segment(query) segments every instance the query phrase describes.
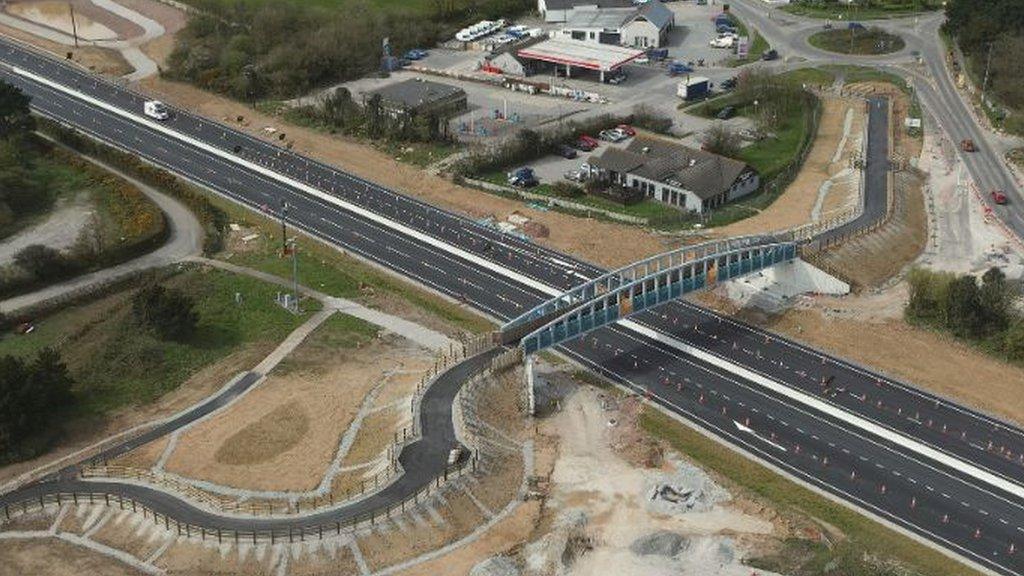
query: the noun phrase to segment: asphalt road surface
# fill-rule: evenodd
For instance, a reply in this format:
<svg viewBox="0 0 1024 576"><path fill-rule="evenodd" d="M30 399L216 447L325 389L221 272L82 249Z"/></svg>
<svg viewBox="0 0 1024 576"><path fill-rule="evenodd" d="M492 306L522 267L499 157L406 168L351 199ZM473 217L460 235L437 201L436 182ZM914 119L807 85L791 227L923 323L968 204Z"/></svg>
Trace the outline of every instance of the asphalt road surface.
<svg viewBox="0 0 1024 576"><path fill-rule="evenodd" d="M679 301L634 317L635 327L617 326L596 331L562 348L568 355L737 447L788 474L998 573L1021 574L1024 566L1009 550L1024 532L1024 499L1018 482L1024 435L1020 430L859 367ZM307 232L502 319L515 317L557 292L604 272L594 266L497 232L181 111L165 126L193 139L188 142L141 122L142 98L5 42L0 42L0 61L35 72L46 82L0 68L0 76L27 90L37 110L166 167L254 209L275 209L282 198L290 204L289 219ZM134 491L164 514L199 514L190 504L145 488L90 482L94 490ZM46 83L58 82L88 95L72 97ZM214 528L226 518L197 517L197 524ZM921 455L921 444L945 456ZM59 487L39 484L33 490L53 490ZM11 502L28 494L3 496ZM312 518L291 520L305 526Z"/></svg>

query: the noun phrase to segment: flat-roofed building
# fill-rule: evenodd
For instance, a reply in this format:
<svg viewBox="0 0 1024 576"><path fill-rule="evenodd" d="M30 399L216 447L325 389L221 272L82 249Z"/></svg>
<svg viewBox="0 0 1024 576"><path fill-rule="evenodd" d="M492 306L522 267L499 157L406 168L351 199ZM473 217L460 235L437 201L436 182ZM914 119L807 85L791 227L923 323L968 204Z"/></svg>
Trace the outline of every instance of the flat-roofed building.
<svg viewBox="0 0 1024 576"><path fill-rule="evenodd" d="M388 85L366 94L365 99L380 94L382 108L390 115L394 117L411 113L427 115L431 114L441 117L449 118L457 115L466 110L468 106L467 94L461 87L415 78Z"/></svg>
<svg viewBox="0 0 1024 576"><path fill-rule="evenodd" d="M614 8L628 8L633 6L631 0L538 0L537 11L548 23L555 23L566 22L571 12L575 9L581 9L588 10Z"/></svg>

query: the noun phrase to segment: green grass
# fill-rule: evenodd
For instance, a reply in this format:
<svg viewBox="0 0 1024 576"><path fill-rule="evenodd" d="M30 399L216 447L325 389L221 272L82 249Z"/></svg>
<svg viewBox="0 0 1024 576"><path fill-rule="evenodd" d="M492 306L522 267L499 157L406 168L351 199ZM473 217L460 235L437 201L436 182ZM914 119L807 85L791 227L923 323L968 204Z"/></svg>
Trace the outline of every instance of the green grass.
<svg viewBox="0 0 1024 576"><path fill-rule="evenodd" d="M435 11L436 3L430 0L368 0L368 4L373 7L391 10L396 12L429 13ZM202 8L206 5L213 3L218 3L231 6L238 3L256 6L269 3L280 3L282 0L182 0L187 4ZM297 3L327 9L349 9L355 3L351 0L300 0L292 0Z"/></svg>
<svg viewBox="0 0 1024 576"><path fill-rule="evenodd" d="M802 84L822 86L823 87L832 85L835 80L835 74L826 70L819 68L801 68L781 74L781 76Z"/></svg>
<svg viewBox="0 0 1024 576"><path fill-rule="evenodd" d="M902 50L905 46L905 42L901 37L889 33L878 28L870 28L866 30L851 30L843 28L837 28L830 30L825 30L814 33L808 39L808 43L817 48L834 53L864 55L873 55L893 53Z"/></svg>
<svg viewBox="0 0 1024 576"><path fill-rule="evenodd" d="M823 68L836 76L843 76L845 84L852 84L860 82L883 82L892 84L900 89L907 94L911 94L911 88L907 85L907 81L898 75L875 68L865 66L845 65L828 65Z"/></svg>
<svg viewBox="0 0 1024 576"><path fill-rule="evenodd" d="M763 177L777 173L793 162L794 157L799 151L800 145L810 129L808 116L803 109L795 109L793 114L782 121L779 128L774 131L773 136L765 138L741 149L739 158L754 167ZM746 115L753 112L752 106L743 106L738 109L740 115Z"/></svg>
<svg viewBox="0 0 1024 576"><path fill-rule="evenodd" d="M895 561L915 573L938 576L980 576L980 574L936 551L791 481L761 465L721 445L658 411L648 409L641 415L640 424L643 430L667 442L671 447L697 462L700 466L713 471L743 489L767 501L784 512L794 512L836 528L847 538L832 551L811 543L788 543L789 548L770 558L755 559L753 564L767 569L781 568L781 572L798 576L826 574L844 574L852 576L882 575L905 572L888 572L882 563ZM786 565L801 554L808 556L808 562L801 566ZM808 548L801 552L796 546Z"/></svg>
<svg viewBox="0 0 1024 576"><path fill-rule="evenodd" d="M371 142L378 149L386 153L394 159L423 168L431 165L461 150L462 146L458 143L436 142L425 143L421 142L408 143L385 141Z"/></svg>
<svg viewBox="0 0 1024 576"><path fill-rule="evenodd" d="M896 18L938 10L942 7L942 3L934 0L929 0L922 3L921 7L908 3L892 3L888 6L874 7L866 7L833 3L828 4L796 2L783 6L782 10L792 14L817 18L835 20L837 26L842 25L847 21L870 20Z"/></svg>
<svg viewBox="0 0 1024 576"><path fill-rule="evenodd" d="M346 314L336 313L321 324L307 337L296 351L282 360L273 370L274 375L284 375L318 369L317 361L324 356L313 355L314 361L303 353L312 348L329 355L337 351L359 348L375 339L380 330L378 326Z"/></svg>
<svg viewBox="0 0 1024 576"><path fill-rule="evenodd" d="M303 301L304 314L296 317L272 301L279 288L255 279L218 270L190 267L163 280L165 286L181 288L195 299L199 322L196 333L186 342L162 341L136 324L131 313L131 296L135 290L127 290L86 305L71 307L36 320L37 330L25 336L8 335L0 341L0 354L31 355L48 346L58 348L67 363L75 381L76 414L83 417L98 416L125 406L146 404L175 389L198 371L250 345L272 347L306 319L310 313L320 308L319 301ZM241 304L235 302L236 293L241 295Z"/></svg>
<svg viewBox="0 0 1024 576"><path fill-rule="evenodd" d="M329 295L363 301L373 306L373 295L379 292L404 301L462 330L473 333L490 331L494 326L490 321L461 306L374 268L327 245L299 235L299 283ZM230 262L264 271L285 278L290 278L292 273L291 259L280 258L280 228L277 222L256 214L219 197L210 195L211 202L225 211L233 222L239 222L259 229L262 237L252 241L246 251L230 255Z"/></svg>

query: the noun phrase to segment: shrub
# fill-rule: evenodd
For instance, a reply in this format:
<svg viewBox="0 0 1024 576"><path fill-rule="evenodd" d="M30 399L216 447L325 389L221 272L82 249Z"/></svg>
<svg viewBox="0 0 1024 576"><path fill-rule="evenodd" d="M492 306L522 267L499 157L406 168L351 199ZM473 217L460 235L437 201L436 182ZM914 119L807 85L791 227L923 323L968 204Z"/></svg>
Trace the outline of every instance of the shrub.
<svg viewBox="0 0 1024 576"><path fill-rule="evenodd" d="M159 285L151 285L138 291L132 300L132 310L134 318L139 325L152 331L165 340L183 341L194 335L198 322L198 314L193 300L179 289L167 289Z"/></svg>
<svg viewBox="0 0 1024 576"><path fill-rule="evenodd" d="M558 196L568 198L576 198L584 195L585 191L582 187L565 181L560 181L551 185L551 191Z"/></svg>
<svg viewBox="0 0 1024 576"><path fill-rule="evenodd" d="M72 406L74 400L71 390L73 382L59 353L52 349L47 348L40 351L35 359L30 363L13 356L0 357L0 462L30 457L36 452L31 445L38 435L53 435L56 431L53 423Z"/></svg>
<svg viewBox="0 0 1024 576"><path fill-rule="evenodd" d="M73 271L73 267L60 252L50 247L36 244L28 246L14 255L14 260L17 265L30 274L38 281L49 281L63 278Z"/></svg>

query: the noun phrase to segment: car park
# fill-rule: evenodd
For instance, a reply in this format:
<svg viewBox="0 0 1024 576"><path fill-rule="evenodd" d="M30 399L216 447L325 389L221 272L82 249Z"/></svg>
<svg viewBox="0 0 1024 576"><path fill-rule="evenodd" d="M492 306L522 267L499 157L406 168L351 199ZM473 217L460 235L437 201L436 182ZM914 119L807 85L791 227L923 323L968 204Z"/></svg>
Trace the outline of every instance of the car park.
<svg viewBox="0 0 1024 576"><path fill-rule="evenodd" d="M539 184L539 182L532 168L528 167L521 167L508 174L507 183L513 186L526 188L535 186Z"/></svg>
<svg viewBox="0 0 1024 576"><path fill-rule="evenodd" d="M611 142L618 142L623 140L627 138L625 134L615 129L607 129L601 131L599 135L601 139Z"/></svg>
<svg viewBox="0 0 1024 576"><path fill-rule="evenodd" d="M720 120L726 120L732 118L735 114L736 110L735 106L730 105L723 108L716 114L716 118Z"/></svg>
<svg viewBox="0 0 1024 576"><path fill-rule="evenodd" d="M559 156L568 159L572 159L577 157L577 150L567 145L558 145L557 150L556 150Z"/></svg>
<svg viewBox="0 0 1024 576"><path fill-rule="evenodd" d="M605 82L610 84L617 85L623 83L627 78L627 74L619 70L618 72L606 77Z"/></svg>
<svg viewBox="0 0 1024 576"><path fill-rule="evenodd" d="M993 202L998 205L1005 205L1008 203L1008 199L1006 195L1003 191L999 190L993 190L990 194Z"/></svg>
<svg viewBox="0 0 1024 576"><path fill-rule="evenodd" d="M709 41L709 45L714 48L731 48L734 43L734 39L731 37L718 37Z"/></svg>

